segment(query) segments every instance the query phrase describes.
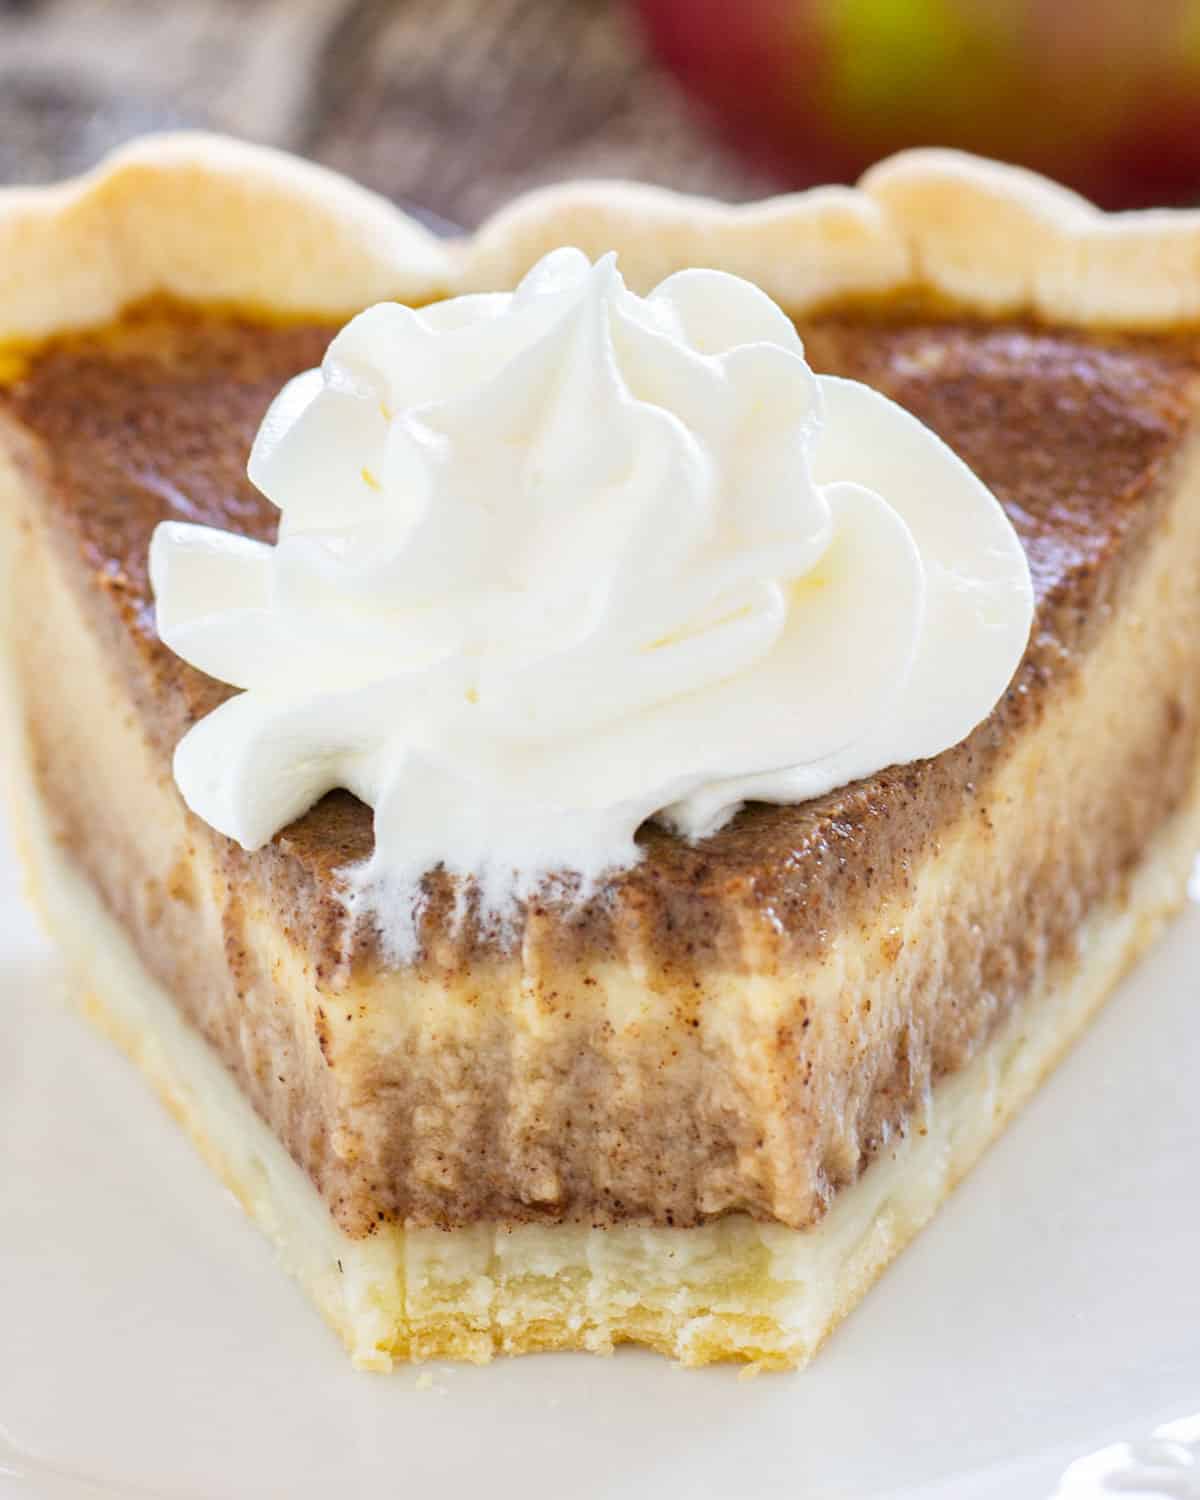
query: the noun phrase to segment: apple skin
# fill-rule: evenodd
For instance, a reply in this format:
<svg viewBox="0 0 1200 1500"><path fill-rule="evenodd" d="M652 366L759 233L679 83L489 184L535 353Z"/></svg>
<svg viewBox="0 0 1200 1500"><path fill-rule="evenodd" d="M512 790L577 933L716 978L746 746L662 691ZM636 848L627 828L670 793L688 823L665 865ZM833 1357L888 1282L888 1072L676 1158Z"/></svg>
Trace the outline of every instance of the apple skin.
<svg viewBox="0 0 1200 1500"><path fill-rule="evenodd" d="M1200 0L635 0L651 45L725 132L785 187L854 180L869 164L901 148L924 145L952 146L1033 167L1112 209L1200 200Z"/></svg>

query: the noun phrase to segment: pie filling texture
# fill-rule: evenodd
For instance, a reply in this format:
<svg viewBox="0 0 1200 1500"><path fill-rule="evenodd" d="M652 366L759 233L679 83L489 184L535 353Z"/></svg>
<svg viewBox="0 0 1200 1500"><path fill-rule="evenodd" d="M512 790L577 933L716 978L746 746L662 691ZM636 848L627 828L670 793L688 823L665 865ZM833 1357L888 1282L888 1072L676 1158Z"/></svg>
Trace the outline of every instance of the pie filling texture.
<svg viewBox="0 0 1200 1500"><path fill-rule="evenodd" d="M748 1266L774 1233L834 1226L932 1130L930 1109L1024 1030L1045 1028L1044 1067L1077 1027L1054 1007L1072 985L1095 1002L1146 937L1138 925L1179 900L1195 794L1200 680L1200 450L1193 435L1199 343L1189 337L1100 337L1044 326L845 311L800 324L811 364L876 385L936 430L997 494L1027 550L1038 598L1029 650L1005 699L967 741L933 760L895 768L800 807L750 806L710 840L691 846L652 826L643 831L645 858L579 909L532 901L516 948L473 921L454 923L454 891L434 874L418 963L401 972L382 965L371 927L347 925L336 872L370 853L370 810L336 792L252 856L185 813L170 776L170 752L182 733L228 694L159 644L145 569L149 536L160 519L197 521L271 540L277 513L244 479L245 456L265 406L288 376L319 361L330 328L269 325L162 304L143 307L107 330L45 343L0 394L1 494L13 507L8 631L28 765L52 845L122 930L138 960L320 1193L339 1243L378 1257L404 1237L409 1262L431 1230L534 1232L681 1230L724 1238ZM361 1332L365 1314L331 1311L361 1356L569 1344L560 1308L513 1341L458 1308L460 1335L416 1334L411 1304L403 1330ZM690 1352L796 1362L844 1306L794 1340L724 1334ZM690 1356L648 1313L609 1329ZM935 1201L970 1160L927 1167ZM488 1281L498 1241L490 1237L471 1276ZM1137 884L1160 856L1173 878ZM455 1303L455 1271L429 1306ZM1006 1112L1001 1089L979 1148ZM1094 933L1134 923L1114 948Z"/></svg>

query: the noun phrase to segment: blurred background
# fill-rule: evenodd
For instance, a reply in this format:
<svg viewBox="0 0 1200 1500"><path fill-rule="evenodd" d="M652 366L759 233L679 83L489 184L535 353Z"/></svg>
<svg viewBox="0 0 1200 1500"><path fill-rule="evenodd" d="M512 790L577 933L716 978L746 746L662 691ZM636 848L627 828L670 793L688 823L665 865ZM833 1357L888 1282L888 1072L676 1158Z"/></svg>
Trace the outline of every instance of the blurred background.
<svg viewBox="0 0 1200 1500"><path fill-rule="evenodd" d="M146 130L194 126L219 129L302 152L453 223L471 225L518 190L570 176L630 176L738 200L816 181L852 180L869 161L906 144L955 144L1047 170L1110 207L1200 201L1200 0L0 0L0 182L48 180L84 169L114 144Z"/></svg>

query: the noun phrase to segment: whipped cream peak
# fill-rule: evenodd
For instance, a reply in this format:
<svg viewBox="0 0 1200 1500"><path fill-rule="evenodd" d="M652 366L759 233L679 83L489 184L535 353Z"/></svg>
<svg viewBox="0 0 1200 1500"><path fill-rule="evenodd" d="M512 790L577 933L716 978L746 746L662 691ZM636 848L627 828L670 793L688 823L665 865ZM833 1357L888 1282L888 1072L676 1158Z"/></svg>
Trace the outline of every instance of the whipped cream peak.
<svg viewBox="0 0 1200 1500"><path fill-rule="evenodd" d="M626 288L615 259L564 248L545 257L511 294L468 295L418 309L383 303L359 315L332 341L321 367L290 381L265 417L250 456L249 477L282 512L275 546L203 527L164 522L153 537L150 565L162 640L192 665L242 690L188 732L175 753L175 776L189 806L219 831L254 849L334 787L346 787L375 809L375 854L349 878L398 960L412 954L424 875L435 866L472 878L485 908L500 915L551 874L580 885L637 861L636 829L654 815L691 839L710 835L747 799L806 800L889 765L939 753L964 737L994 707L1021 657L1033 618L1030 574L1017 537L993 496L935 435L889 400L857 383L814 375L792 322L758 287L721 271L681 271L643 298Z"/></svg>

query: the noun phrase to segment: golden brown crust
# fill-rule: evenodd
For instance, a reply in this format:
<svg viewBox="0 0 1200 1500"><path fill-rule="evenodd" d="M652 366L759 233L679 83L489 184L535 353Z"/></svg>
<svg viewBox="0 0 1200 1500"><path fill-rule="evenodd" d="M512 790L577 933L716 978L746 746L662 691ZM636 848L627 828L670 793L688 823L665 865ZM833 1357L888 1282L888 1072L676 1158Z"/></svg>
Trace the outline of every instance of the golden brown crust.
<svg viewBox="0 0 1200 1500"><path fill-rule="evenodd" d="M290 315L315 314L342 320L369 303L384 299L427 300L447 290L452 268L444 245L384 199L329 171L280 152L213 135L187 133L149 137L123 147L82 178L50 187L0 189L0 341L36 339L67 329L103 323L137 300L160 293L206 303L231 303Z"/></svg>
<svg viewBox="0 0 1200 1500"><path fill-rule="evenodd" d="M194 301L236 302L279 311L342 315L385 297L419 301L462 290L511 286L544 250L571 242L594 254L617 248L630 283L642 288L684 265L714 265L744 274L798 313L848 297L887 296L920 288L987 316L1025 314L1079 326L1165 328L1200 322L1200 212L1163 210L1110 216L1035 174L947 150L906 151L870 170L856 188L822 188L736 208L631 182L569 183L520 198L464 241L446 245L378 197L323 169L275 151L201 133L147 137L120 150L85 177L52 188L0 190L0 340L33 337L105 321L139 298L166 292Z"/></svg>

